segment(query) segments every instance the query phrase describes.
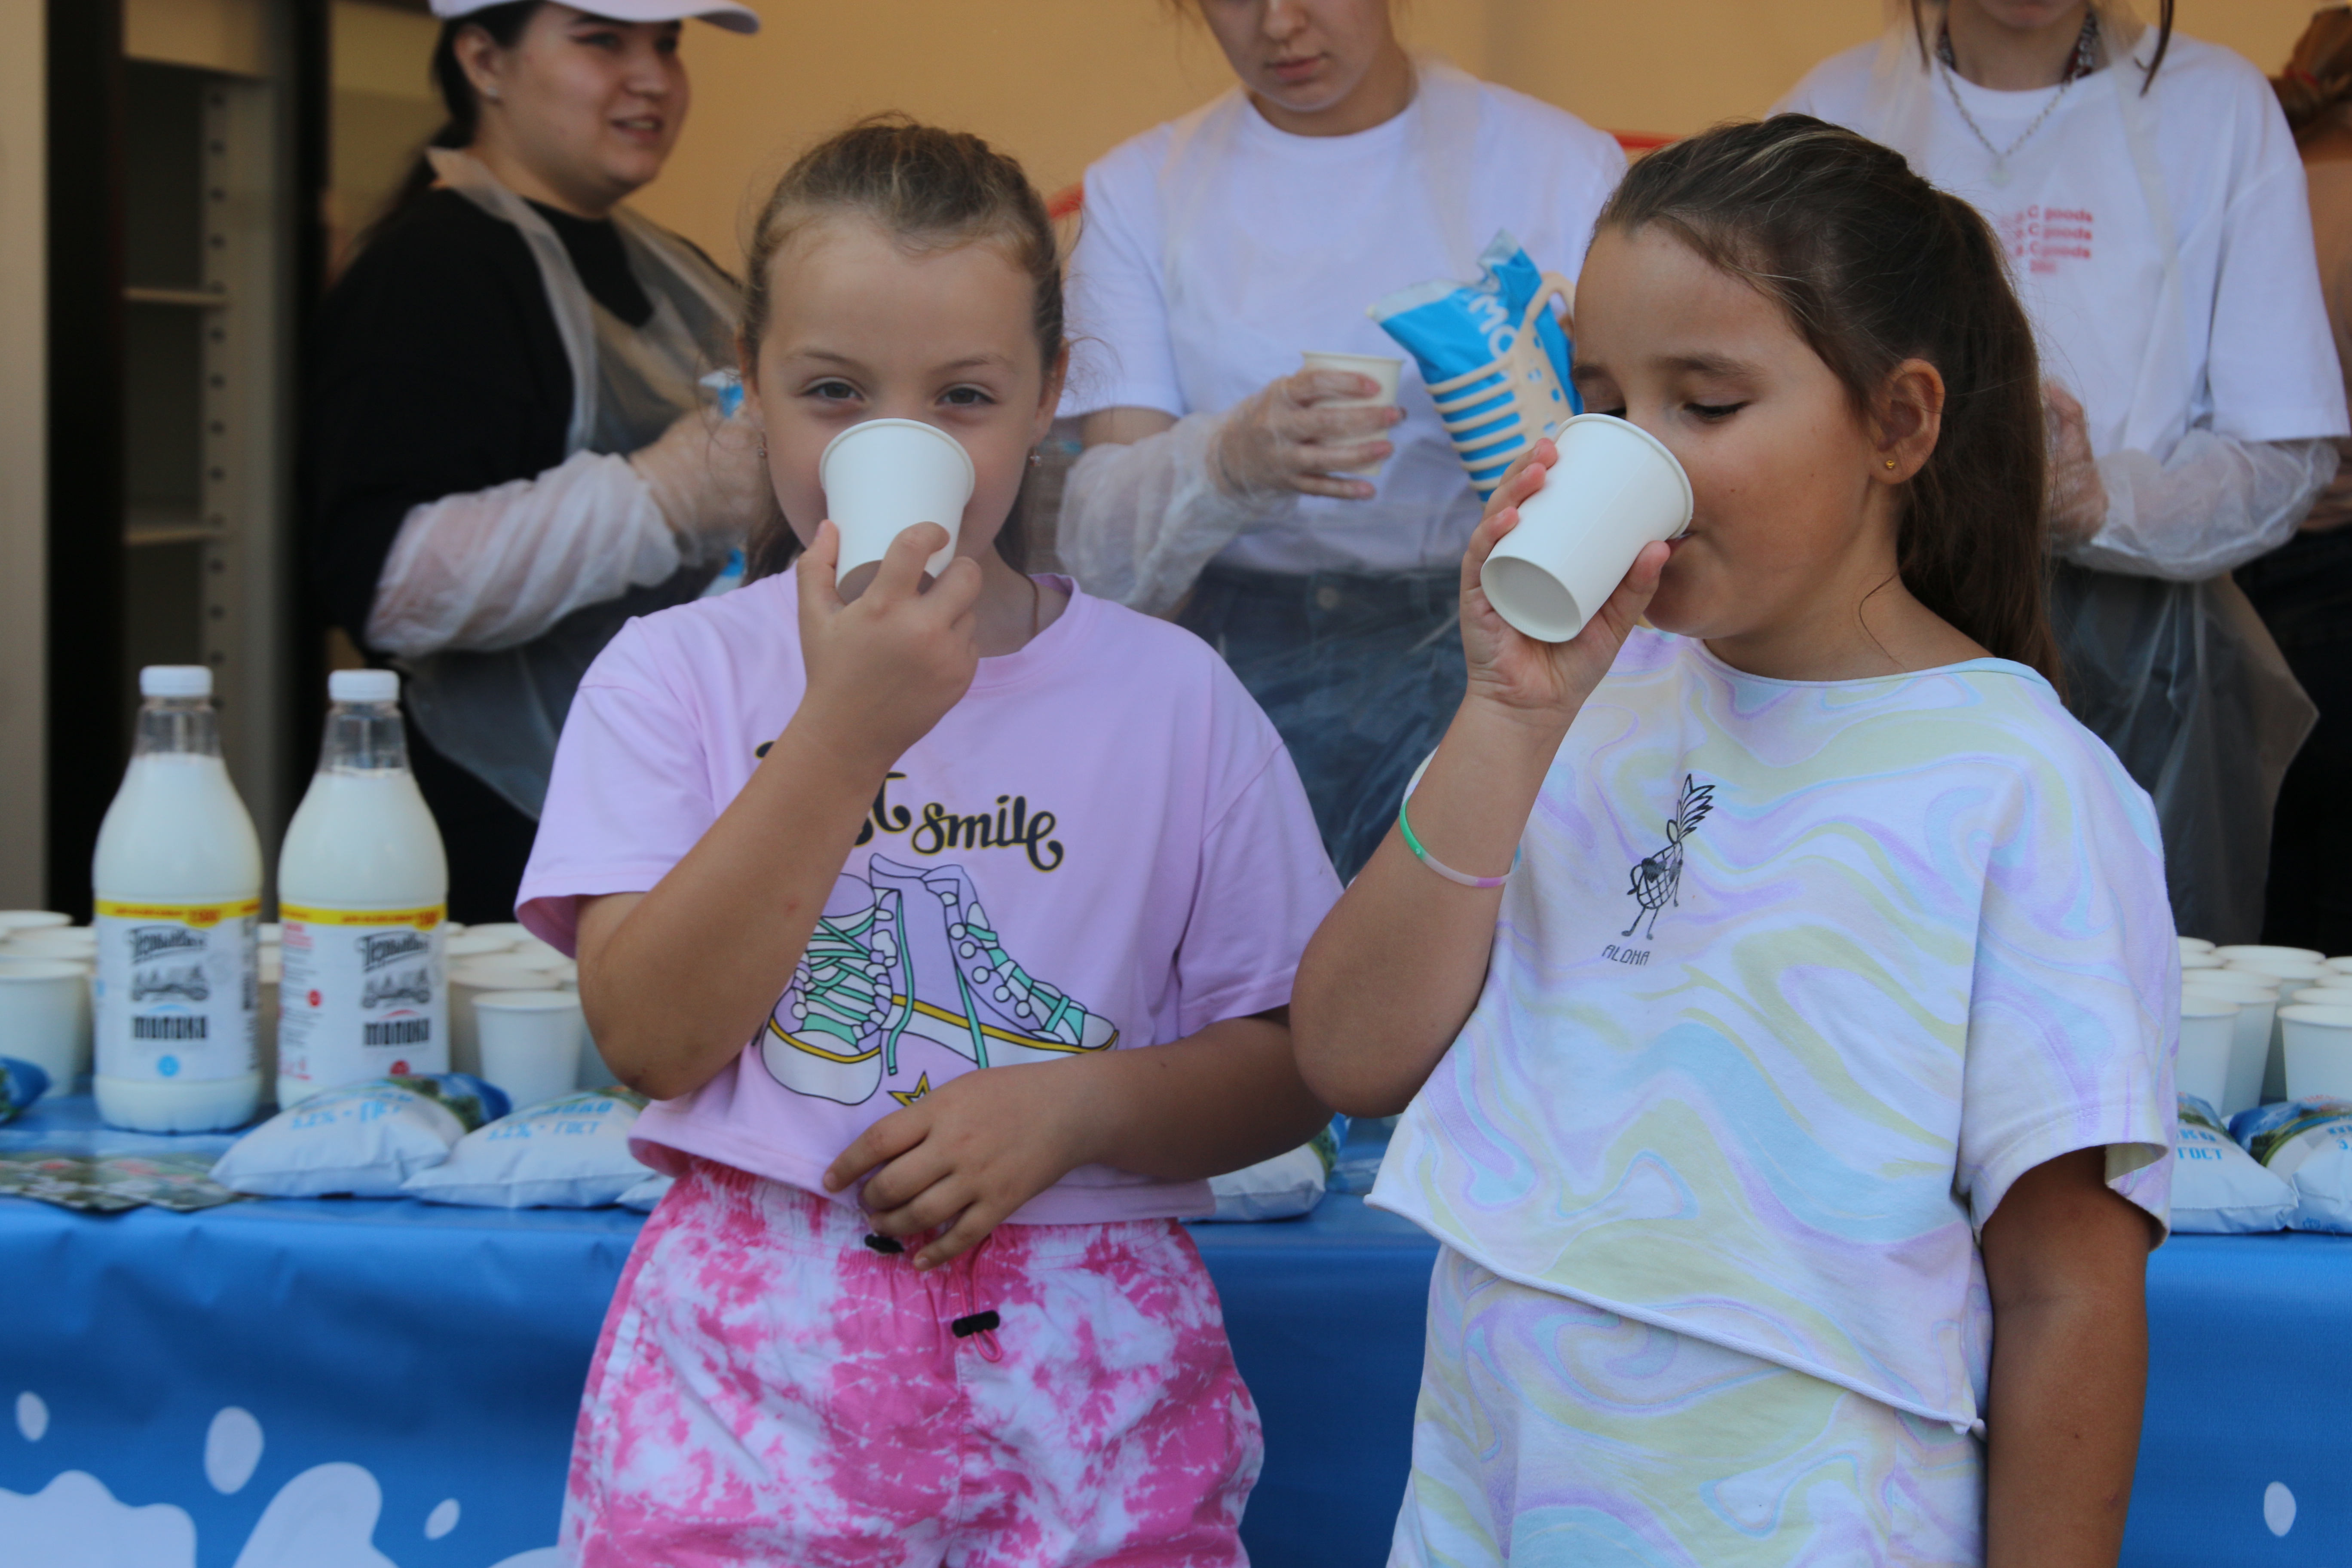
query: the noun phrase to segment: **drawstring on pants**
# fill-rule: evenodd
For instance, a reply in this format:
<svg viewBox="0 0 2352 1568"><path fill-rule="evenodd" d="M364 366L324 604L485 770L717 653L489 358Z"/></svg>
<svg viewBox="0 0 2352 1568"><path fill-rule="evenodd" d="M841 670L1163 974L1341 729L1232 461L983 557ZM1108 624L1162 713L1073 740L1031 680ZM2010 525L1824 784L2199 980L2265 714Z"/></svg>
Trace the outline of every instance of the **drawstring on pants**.
<svg viewBox="0 0 2352 1568"><path fill-rule="evenodd" d="M1002 1362L1002 1352L994 1332L1002 1324L999 1311L977 1306L976 1272L981 1255L992 1238L992 1233L960 1257L948 1262L948 1287L951 1294L960 1284L964 1311L949 1321L950 1331L957 1340L976 1339L980 1354L992 1364ZM863 1244L879 1255L902 1256L906 1249L897 1239L878 1235L867 1235Z"/></svg>

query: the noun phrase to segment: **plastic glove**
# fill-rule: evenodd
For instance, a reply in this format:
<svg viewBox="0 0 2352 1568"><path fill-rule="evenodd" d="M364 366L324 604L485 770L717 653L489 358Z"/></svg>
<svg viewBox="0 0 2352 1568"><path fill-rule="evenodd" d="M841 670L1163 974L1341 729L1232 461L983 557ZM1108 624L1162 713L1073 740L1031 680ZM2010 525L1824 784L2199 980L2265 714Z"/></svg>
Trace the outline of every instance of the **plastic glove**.
<svg viewBox="0 0 2352 1568"><path fill-rule="evenodd" d="M628 461L643 479L666 522L685 540L697 542L688 548L698 558L709 559L744 538L771 514L775 503L764 456L761 427L746 417L721 418L710 410L697 408L681 415L659 437L628 456Z"/></svg>
<svg viewBox="0 0 2352 1568"><path fill-rule="evenodd" d="M2049 528L2054 542L2063 549L2082 543L2096 532L2107 515L2107 499L2088 437L2086 416L2079 401L2060 383L2044 383L2044 410L2047 464L2045 488Z"/></svg>
<svg viewBox="0 0 2352 1568"><path fill-rule="evenodd" d="M1283 521L1297 510L1297 493L1285 489L1237 499L1225 491L1213 472L1212 451L1223 428L1225 416L1199 414L1185 416L1171 428L1134 443L1097 445L1084 451L1066 476L1058 523L1055 552L1087 591L1149 614L1164 614L1183 598L1205 564L1247 527Z"/></svg>
<svg viewBox="0 0 2352 1568"><path fill-rule="evenodd" d="M2333 439L2250 443L2193 428L2161 463L2149 453L2126 450L2098 458L2097 474L2105 500L2105 520L2095 534L2060 552L2078 564L2102 571L2179 581L2196 581L2219 576L2276 548L2288 539L2336 472L2340 454Z"/></svg>
<svg viewBox="0 0 2352 1568"><path fill-rule="evenodd" d="M414 658L447 649L490 650L530 642L574 610L617 596L631 587L660 584L681 569L681 537L666 523L644 479L624 457L583 451L536 477L418 506L409 510L386 560L365 630L370 647Z"/></svg>
<svg viewBox="0 0 2352 1568"><path fill-rule="evenodd" d="M1366 479L1343 477L1344 470L1364 467L1388 457L1394 449L1383 434L1403 416L1395 407L1327 407L1324 401L1372 395L1379 389L1369 378L1343 371L1303 371L1276 381L1224 413L1211 455L1217 483L1234 500L1271 499L1287 491L1354 500L1371 499L1376 489Z"/></svg>

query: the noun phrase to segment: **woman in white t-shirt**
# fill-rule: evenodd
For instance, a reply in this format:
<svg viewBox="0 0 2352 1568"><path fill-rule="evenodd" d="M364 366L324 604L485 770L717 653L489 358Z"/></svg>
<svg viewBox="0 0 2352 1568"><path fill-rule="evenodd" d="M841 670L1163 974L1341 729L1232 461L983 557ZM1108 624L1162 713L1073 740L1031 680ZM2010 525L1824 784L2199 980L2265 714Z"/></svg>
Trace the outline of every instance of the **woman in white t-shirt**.
<svg viewBox="0 0 2352 1568"><path fill-rule="evenodd" d="M1207 107L1123 143L1089 169L1071 289L1076 361L1062 414L1083 418L1086 447L1065 491L1057 549L1088 591L1180 620L1217 647L1286 735L1342 876L1370 854L1411 763L1426 753L1462 692L1455 565L1480 507L1421 379L1407 366L1398 411L1329 405L1376 390L1365 377L1298 369L1306 351L1397 354L1365 309L1386 293L1435 278L1471 278L1485 243L1507 229L1544 269L1572 276L1624 159L1613 141L1560 110L1403 51L1383 0L1220 1L1200 8L1240 82Z"/></svg>
<svg viewBox="0 0 2352 1568"><path fill-rule="evenodd" d="M1922 175L1975 204L2001 237L2042 348L2052 429L2051 516L2060 565L2052 612L2066 657L2070 704L2156 797L2166 841L2169 889L2179 929L2225 941L2255 941L2260 931L2272 802L2313 710L2228 573L2284 542L2335 472L2347 408L2315 265L2303 174L2276 101L2258 70L2231 52L2172 32L2168 0L2158 27L2142 27L2125 5L2056 0L1916 0L1887 38L1823 61L1780 106L1846 125L1901 152Z"/></svg>

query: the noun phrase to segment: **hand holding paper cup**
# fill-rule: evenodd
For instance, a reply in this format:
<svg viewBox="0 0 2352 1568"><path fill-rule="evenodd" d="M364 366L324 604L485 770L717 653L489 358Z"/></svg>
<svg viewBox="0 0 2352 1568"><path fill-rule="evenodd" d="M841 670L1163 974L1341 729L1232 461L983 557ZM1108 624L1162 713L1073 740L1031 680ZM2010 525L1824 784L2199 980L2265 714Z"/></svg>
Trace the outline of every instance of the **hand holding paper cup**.
<svg viewBox="0 0 2352 1568"><path fill-rule="evenodd" d="M1302 354L1303 371L1335 371L1364 376L1377 383L1380 391L1369 397L1321 399L1317 405L1323 408L1391 407L1397 404L1402 360L1394 357L1328 352L1308 351ZM1360 467L1333 472L1368 476L1376 474L1383 465L1383 458Z"/></svg>
<svg viewBox="0 0 2352 1568"><path fill-rule="evenodd" d="M1554 437L1559 455L1538 490L1519 507L1518 524L1498 542L1481 568L1479 580L1487 600L1507 623L1531 638L1553 644L1571 640L1619 586L1644 545L1678 537L1689 525L1695 502L1687 476L1667 447L1635 425L1610 415L1581 415L1566 421Z"/></svg>
<svg viewBox="0 0 2352 1568"><path fill-rule="evenodd" d="M934 522L946 531L949 543L927 561L925 570L936 578L953 559L962 514L976 482L975 468L961 443L936 427L912 419L879 418L855 425L832 438L820 457L819 476L827 512L841 534L836 584L856 569L880 562L898 534L920 522Z"/></svg>

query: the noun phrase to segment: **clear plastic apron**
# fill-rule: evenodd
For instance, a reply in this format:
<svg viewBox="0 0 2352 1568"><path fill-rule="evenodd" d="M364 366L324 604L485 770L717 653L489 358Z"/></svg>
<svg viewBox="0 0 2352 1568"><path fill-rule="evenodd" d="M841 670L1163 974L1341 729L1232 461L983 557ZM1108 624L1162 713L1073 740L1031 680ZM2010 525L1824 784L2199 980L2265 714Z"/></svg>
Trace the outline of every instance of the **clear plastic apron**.
<svg viewBox="0 0 2352 1568"><path fill-rule="evenodd" d="M542 216L465 153L436 149L427 153L442 183L520 232L537 266L570 365L573 394L564 450L626 454L652 441L698 402L698 378L731 362L741 300L736 285L686 243L625 207L613 215L632 273L654 304L654 315L642 328L631 328L590 297L559 237ZM491 652L446 651L403 661L409 710L432 744L534 820L540 814L561 728L584 670L625 620L694 599L719 568L712 563L685 567L667 580L573 612L529 644Z"/></svg>
<svg viewBox="0 0 2352 1568"><path fill-rule="evenodd" d="M2066 667L2069 708L2110 746L2155 802L2165 842L2168 889L2179 930L2221 942L2255 942L2261 931L2272 816L2284 773L2317 716L2250 603L2229 575L2186 583L2097 572L2060 563L2052 586L2051 614ZM2193 393L2204 374L2201 354L2189 341L2175 226L2154 144L2153 103L2138 95L2142 72L2128 37L2103 14L2109 106L2097 106L2126 146L2140 201L2108 192L2096 220L2100 249L2145 258L2138 268L2075 270L2022 289L2050 316L2071 308L2063 278L2101 293L2098 315L2146 323L2137 344L2100 342L2084 352L2103 366L2072 365L2045 351L2044 374L2072 384L2086 409L2095 454L2137 448L2164 458L2188 430ZM1961 165L1935 142L1940 76L1922 63L1908 26L1897 26L1883 45L1859 131L1903 153L1927 178L1975 198L1991 155L1969 143L1977 161ZM2032 203L2042 184L2063 175L2074 138L2109 131L2079 109L2011 153L2000 201Z"/></svg>

